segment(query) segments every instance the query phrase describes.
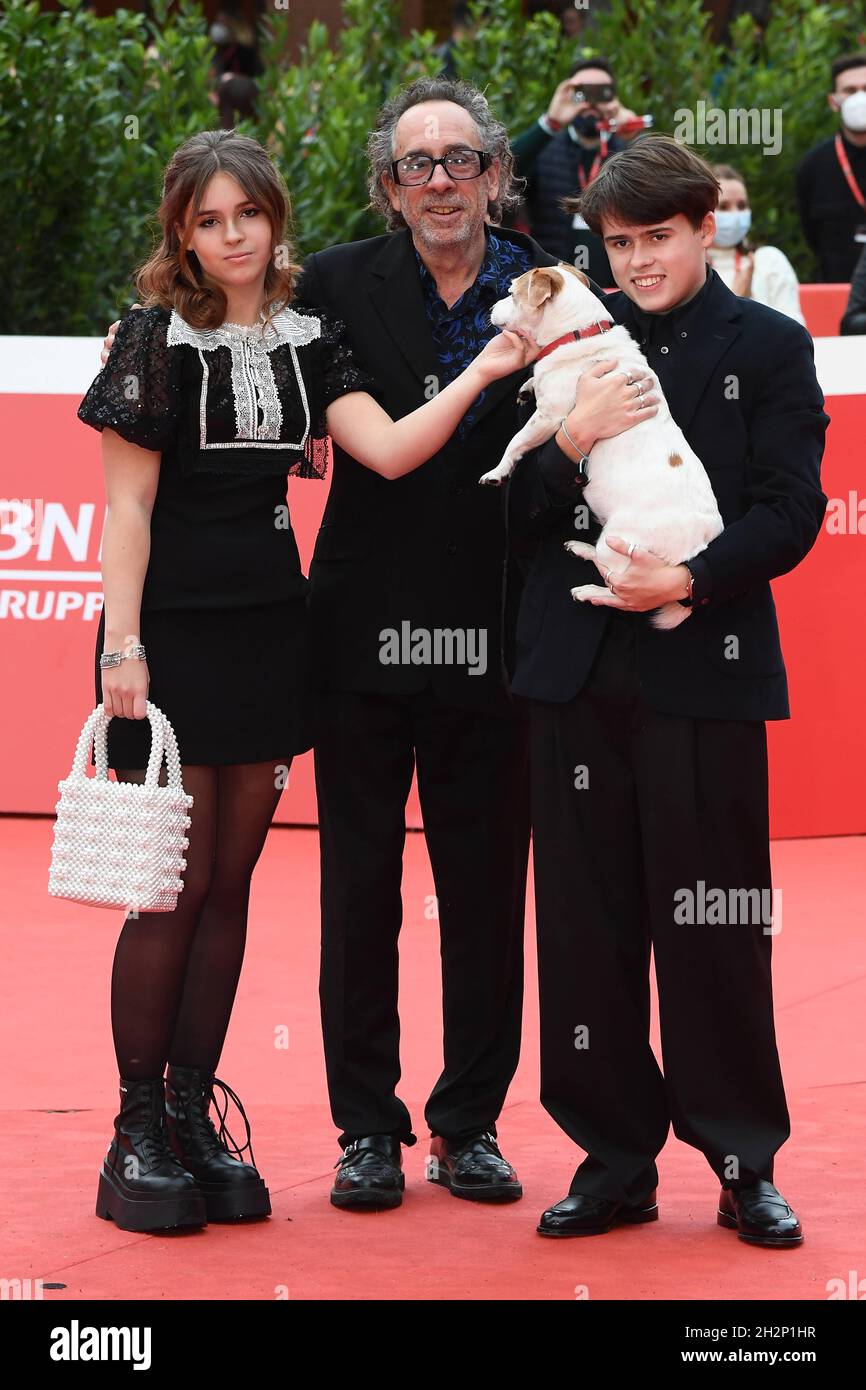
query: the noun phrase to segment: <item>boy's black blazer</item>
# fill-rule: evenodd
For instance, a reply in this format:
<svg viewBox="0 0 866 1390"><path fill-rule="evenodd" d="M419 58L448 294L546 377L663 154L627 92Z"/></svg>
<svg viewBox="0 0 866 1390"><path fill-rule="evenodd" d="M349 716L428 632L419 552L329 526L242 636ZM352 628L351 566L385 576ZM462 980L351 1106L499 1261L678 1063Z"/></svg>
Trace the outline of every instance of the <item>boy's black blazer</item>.
<svg viewBox="0 0 866 1390"><path fill-rule="evenodd" d="M644 614L625 615L638 626L641 684L650 707L673 715L755 720L788 718L787 680L769 580L794 568L810 550L819 532L827 501L819 482L827 419L815 370L811 336L794 320L754 301L736 297L712 269L703 305L690 322L688 361L677 363L657 353L650 356L675 419L708 472L726 528L697 560L696 590L710 595L678 629L657 632ZM595 565L566 553L562 543L568 538L594 539L600 528L576 532L574 508L581 494L551 482L544 460L563 456L552 441L519 464L510 484L511 532L520 536L528 570L519 610L513 692L542 701L567 702L581 690L611 613L603 608L573 601L569 591L574 584L603 582ZM625 325L639 343L642 336L629 299L621 291L605 294L593 286L616 322Z"/></svg>
<svg viewBox="0 0 866 1390"><path fill-rule="evenodd" d="M510 704L502 656L506 559L505 490L479 486L479 475L496 465L519 423L516 395L526 371L502 379L490 386L464 443L456 435L418 470L399 480L387 481L335 446L331 486L311 565L309 602L316 682L323 688L400 694L420 690L431 676L439 698L456 705L507 710ZM441 370L425 309L411 234L405 230L354 243L341 244L310 255L296 287L296 298L331 310L345 321L354 355L379 384L378 400L395 420L425 403ZM383 629L399 629L406 620L412 628L483 629L487 635L487 670L473 675L467 665L382 665L379 658ZM497 226L494 234L526 248L536 266L557 262L526 235Z"/></svg>

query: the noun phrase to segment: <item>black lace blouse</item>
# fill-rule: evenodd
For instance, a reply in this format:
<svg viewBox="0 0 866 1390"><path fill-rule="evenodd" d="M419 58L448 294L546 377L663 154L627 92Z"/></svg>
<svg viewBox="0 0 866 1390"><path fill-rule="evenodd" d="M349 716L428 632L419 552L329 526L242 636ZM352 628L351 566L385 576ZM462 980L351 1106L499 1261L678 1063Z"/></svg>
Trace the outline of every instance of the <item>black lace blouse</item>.
<svg viewBox="0 0 866 1390"><path fill-rule="evenodd" d="M151 520L151 554L142 597L142 611L242 607L284 601L306 593L286 502L286 477L324 478L327 460L326 406L349 391L377 391L375 380L354 360L343 321L326 311L297 303L277 313L268 330L226 323L214 330L196 330L177 314L158 307L127 311L121 319L109 357L82 400L77 417L98 430L109 427L136 446L161 453L160 477Z"/></svg>

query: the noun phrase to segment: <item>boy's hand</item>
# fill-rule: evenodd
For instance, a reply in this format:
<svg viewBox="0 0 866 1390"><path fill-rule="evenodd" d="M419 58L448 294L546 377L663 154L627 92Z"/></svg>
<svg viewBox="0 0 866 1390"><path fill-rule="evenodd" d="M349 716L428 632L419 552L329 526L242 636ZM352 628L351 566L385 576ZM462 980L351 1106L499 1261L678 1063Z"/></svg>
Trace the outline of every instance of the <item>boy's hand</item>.
<svg viewBox="0 0 866 1390"><path fill-rule="evenodd" d="M101 362L103 366L106 364L118 329L120 320L118 320L110 325L107 336L104 340L103 347L101 354ZM138 303L132 305L132 309L140 309L144 306Z"/></svg>
<svg viewBox="0 0 866 1390"><path fill-rule="evenodd" d="M605 606L638 612L649 611L669 602L687 597L689 573L685 565L669 565L644 548L633 546L630 553L629 543L617 536L610 535L604 538L609 549L623 555L625 562L624 567L614 569L600 560L595 560L596 566L605 582L611 579L615 595L615 602L608 600Z"/></svg>

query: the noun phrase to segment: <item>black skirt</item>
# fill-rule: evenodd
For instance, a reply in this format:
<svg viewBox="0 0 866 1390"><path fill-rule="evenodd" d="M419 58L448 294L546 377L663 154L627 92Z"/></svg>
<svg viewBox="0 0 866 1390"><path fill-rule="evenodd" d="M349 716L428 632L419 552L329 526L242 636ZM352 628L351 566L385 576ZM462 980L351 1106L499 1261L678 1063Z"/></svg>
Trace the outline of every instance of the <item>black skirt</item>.
<svg viewBox="0 0 866 1390"><path fill-rule="evenodd" d="M145 648L150 681L148 699L162 710L175 730L182 764L222 765L264 761L285 762L312 746L308 669L306 600L301 597L286 602L232 610L143 612L140 639ZM150 750L150 721L113 717L107 729L108 766L132 771L146 767ZM98 658L104 650L104 613L96 637L95 666L96 704L102 703L102 676Z"/></svg>

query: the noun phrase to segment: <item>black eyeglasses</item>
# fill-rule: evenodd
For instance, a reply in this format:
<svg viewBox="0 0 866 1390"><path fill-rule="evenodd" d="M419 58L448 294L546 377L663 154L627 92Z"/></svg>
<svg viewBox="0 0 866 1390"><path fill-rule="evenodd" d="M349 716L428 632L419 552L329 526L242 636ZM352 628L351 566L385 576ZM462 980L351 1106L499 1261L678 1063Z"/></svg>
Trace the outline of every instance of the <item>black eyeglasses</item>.
<svg viewBox="0 0 866 1390"><path fill-rule="evenodd" d="M437 165L442 165L449 177L456 180L476 179L490 164L492 156L486 152L466 148L449 151L444 157L436 159L425 154L409 155L391 164L391 170L395 183L404 186L418 186L429 182Z"/></svg>

